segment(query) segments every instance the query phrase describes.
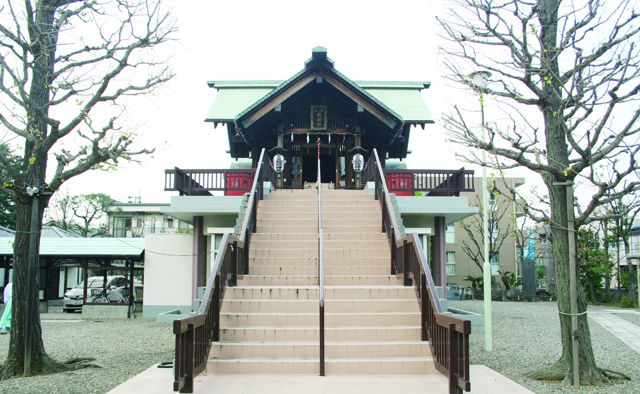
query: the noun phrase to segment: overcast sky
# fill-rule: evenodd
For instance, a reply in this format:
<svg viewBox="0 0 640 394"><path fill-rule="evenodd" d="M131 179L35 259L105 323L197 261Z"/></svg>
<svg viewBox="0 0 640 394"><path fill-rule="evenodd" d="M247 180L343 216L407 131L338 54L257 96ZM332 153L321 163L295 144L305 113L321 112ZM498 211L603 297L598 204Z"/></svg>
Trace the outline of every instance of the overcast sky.
<svg viewBox="0 0 640 394"><path fill-rule="evenodd" d="M294 1L166 1L177 21L179 29L172 47L170 66L177 76L153 95L138 98L135 105L128 107L128 115L138 127L140 143L147 147L156 147L156 154L143 158L141 164L125 163L114 173L91 172L69 181L64 187L72 194L104 192L121 201L127 201L130 196L140 196L143 202L167 202L173 193L163 191L164 169L176 166L183 168L228 168L231 159L226 152L228 144L224 125L214 129L212 124L203 121L208 108L215 96L215 90L207 88L207 80L250 79L286 79L302 69L314 46L324 46L338 70L353 80L393 80L432 81L432 88L424 91L424 97L436 120L436 124L412 130L409 149L413 152L407 160L409 168L459 168L466 164L455 160L454 155L460 148L446 142L443 128L438 122L441 114L457 101L469 99L470 94L448 84L441 76L445 71L439 61L438 47L441 43L435 17L445 15L447 1L326 1L318 2Z"/></svg>

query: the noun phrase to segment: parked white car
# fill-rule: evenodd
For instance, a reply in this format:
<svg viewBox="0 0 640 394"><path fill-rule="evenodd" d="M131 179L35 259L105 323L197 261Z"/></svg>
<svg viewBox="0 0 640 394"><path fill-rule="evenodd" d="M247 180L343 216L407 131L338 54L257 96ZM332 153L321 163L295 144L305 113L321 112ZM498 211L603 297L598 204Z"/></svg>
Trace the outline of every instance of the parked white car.
<svg viewBox="0 0 640 394"><path fill-rule="evenodd" d="M71 312L81 310L84 299L84 280L64 294L63 303L63 312ZM88 278L87 294L89 299L101 293L106 286L103 286L104 280L104 276L94 276ZM106 289L113 290L126 287L126 278L121 275L114 275L112 276L107 276L107 280Z"/></svg>

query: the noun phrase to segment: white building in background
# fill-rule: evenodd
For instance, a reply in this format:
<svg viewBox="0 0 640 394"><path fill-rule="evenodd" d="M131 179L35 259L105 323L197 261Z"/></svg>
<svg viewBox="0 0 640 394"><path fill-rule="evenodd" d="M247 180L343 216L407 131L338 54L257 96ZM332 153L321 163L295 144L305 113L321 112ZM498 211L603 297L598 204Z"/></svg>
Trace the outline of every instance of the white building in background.
<svg viewBox="0 0 640 394"><path fill-rule="evenodd" d="M191 231L191 224L160 212L163 207L168 207L169 203L152 203L132 202L122 203L118 202L109 207L108 213L108 218L109 236L122 238L143 237L147 234L182 233L187 233Z"/></svg>

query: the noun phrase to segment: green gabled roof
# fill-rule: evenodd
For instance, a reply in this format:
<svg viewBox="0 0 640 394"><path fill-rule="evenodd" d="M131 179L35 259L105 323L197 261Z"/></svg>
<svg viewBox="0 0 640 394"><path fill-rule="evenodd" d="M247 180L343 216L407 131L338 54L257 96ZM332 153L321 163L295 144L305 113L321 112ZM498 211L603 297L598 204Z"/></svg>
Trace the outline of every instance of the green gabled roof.
<svg viewBox="0 0 640 394"><path fill-rule="evenodd" d="M256 110L304 76L312 72L326 73L331 74L372 103L399 121L407 123L433 123L433 118L422 98L420 91L430 86L430 82L392 81L366 81L356 82L351 80L333 68L333 62L327 58L325 48L315 48L311 59L305 62L305 68L286 81L268 80L260 81L256 80L208 81L209 86L219 90L207 114L205 121L213 122L228 123L236 121Z"/></svg>
<svg viewBox="0 0 640 394"><path fill-rule="evenodd" d="M433 117L426 105L419 90L415 89L387 87L368 87L364 87L363 90L397 114L404 121L410 123L433 123ZM229 88L218 86L224 84L216 81L216 88L220 88L206 116L206 122L232 122L240 117L240 115L259 100L266 99L266 95L275 89L255 88L249 86Z"/></svg>
<svg viewBox="0 0 640 394"><path fill-rule="evenodd" d="M232 122L239 118L239 115L245 111L251 105L261 99L274 89L272 88L265 89L263 88L236 88L230 89L220 88L206 116L205 121L214 122Z"/></svg>
<svg viewBox="0 0 640 394"><path fill-rule="evenodd" d="M388 88L378 88L374 89L366 89L367 92L381 102L385 103L391 108L407 123L433 123L433 119L431 114L425 103L419 90L396 89Z"/></svg>

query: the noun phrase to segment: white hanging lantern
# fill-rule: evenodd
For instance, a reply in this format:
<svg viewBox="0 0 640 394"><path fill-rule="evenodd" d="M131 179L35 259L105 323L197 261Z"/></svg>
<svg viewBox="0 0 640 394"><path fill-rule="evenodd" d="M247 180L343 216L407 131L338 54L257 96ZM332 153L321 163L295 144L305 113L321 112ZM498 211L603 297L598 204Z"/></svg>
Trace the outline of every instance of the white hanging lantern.
<svg viewBox="0 0 640 394"><path fill-rule="evenodd" d="M358 153L353 156L352 160L353 170L357 173L363 172L362 171L364 167L364 158L362 154Z"/></svg>
<svg viewBox="0 0 640 394"><path fill-rule="evenodd" d="M273 158L273 167L275 171L279 174L283 172L285 167L286 161L285 157L281 154L276 154Z"/></svg>

